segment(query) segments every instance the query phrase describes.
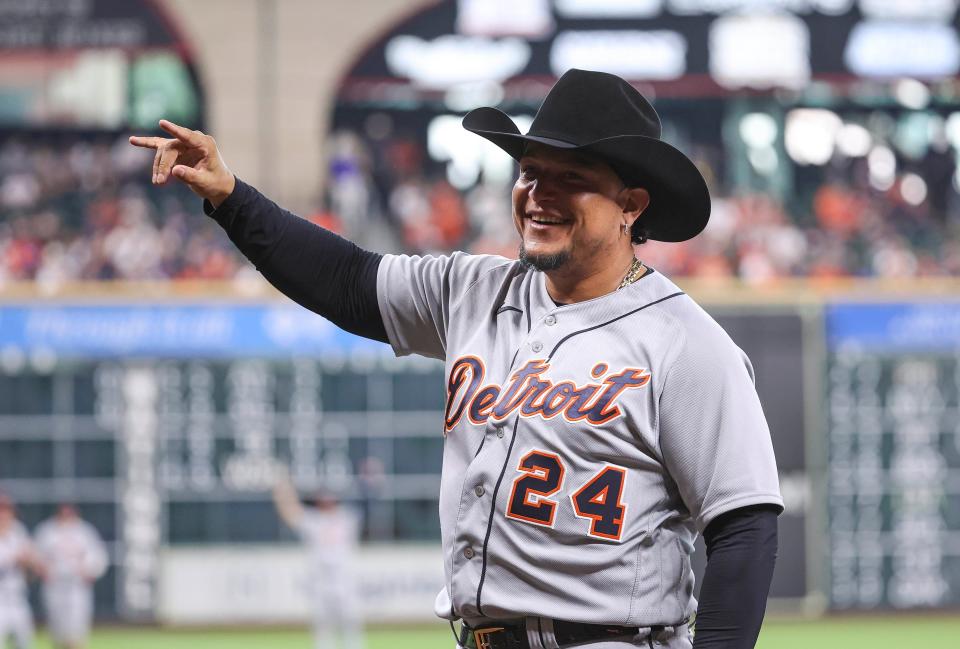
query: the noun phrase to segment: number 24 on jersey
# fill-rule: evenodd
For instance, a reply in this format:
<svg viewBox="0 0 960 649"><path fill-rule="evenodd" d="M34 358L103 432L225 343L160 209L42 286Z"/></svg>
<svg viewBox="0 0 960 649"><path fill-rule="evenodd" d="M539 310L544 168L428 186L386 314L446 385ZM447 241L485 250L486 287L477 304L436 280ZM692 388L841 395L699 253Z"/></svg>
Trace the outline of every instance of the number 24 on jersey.
<svg viewBox="0 0 960 649"><path fill-rule="evenodd" d="M561 490L566 472L562 459L555 454L538 450L532 450L522 457L517 468L520 475L514 480L509 499L506 517L549 527L553 526L558 502L550 498ZM626 472L623 468L607 465L578 488L569 498L575 515L590 522L586 533L591 536L620 541L627 506L621 501Z"/></svg>

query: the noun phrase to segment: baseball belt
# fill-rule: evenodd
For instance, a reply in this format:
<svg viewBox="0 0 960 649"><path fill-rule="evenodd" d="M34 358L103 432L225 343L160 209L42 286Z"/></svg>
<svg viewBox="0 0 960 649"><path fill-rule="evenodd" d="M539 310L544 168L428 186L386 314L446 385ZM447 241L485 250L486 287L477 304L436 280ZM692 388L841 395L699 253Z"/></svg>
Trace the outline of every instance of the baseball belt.
<svg viewBox="0 0 960 649"><path fill-rule="evenodd" d="M460 627L459 644L466 649L530 649L525 626L512 623L494 623L489 626L477 628ZM580 623L554 620L553 625L554 636L558 645L562 647L579 643L637 636L640 627L629 627Z"/></svg>

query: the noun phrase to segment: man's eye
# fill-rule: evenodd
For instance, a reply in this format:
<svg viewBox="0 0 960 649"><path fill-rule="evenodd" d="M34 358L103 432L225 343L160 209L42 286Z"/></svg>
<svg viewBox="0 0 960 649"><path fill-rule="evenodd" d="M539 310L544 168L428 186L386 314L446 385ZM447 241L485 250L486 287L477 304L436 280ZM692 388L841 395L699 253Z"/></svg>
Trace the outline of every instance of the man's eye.
<svg viewBox="0 0 960 649"><path fill-rule="evenodd" d="M536 169L532 167L521 167L520 174L521 172L521 177L528 179L535 177L536 173Z"/></svg>
<svg viewBox="0 0 960 649"><path fill-rule="evenodd" d="M583 177L579 174L575 172L565 172L563 175L564 180L569 181L577 182L583 180Z"/></svg>

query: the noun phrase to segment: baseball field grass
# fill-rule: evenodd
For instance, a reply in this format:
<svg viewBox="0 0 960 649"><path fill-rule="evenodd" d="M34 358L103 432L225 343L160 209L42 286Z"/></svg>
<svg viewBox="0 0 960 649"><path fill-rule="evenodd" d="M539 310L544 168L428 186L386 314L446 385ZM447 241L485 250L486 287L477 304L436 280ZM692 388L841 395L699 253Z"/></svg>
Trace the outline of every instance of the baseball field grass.
<svg viewBox="0 0 960 649"><path fill-rule="evenodd" d="M956 614L916 617L894 615L881 617L831 618L813 621L769 619L765 624L757 648L762 649L894 649L960 648L960 611ZM248 629L191 631L149 628L99 628L95 632L87 649L312 649L311 638L305 630ZM367 631L366 649L453 649L452 635L448 626L438 625L392 629L377 628ZM51 649L48 639L41 634L35 649Z"/></svg>

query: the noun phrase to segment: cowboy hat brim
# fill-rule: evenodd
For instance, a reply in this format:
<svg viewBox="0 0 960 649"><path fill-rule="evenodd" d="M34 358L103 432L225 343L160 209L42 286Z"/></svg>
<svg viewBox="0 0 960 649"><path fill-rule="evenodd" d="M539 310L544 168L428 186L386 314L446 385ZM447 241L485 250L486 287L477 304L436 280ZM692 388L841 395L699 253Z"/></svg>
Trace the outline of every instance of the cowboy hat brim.
<svg viewBox="0 0 960 649"><path fill-rule="evenodd" d="M651 196L650 204L641 217L641 223L651 239L669 242L685 241L699 234L705 227L709 219L711 204L707 185L698 169L688 157L671 145L659 139L641 135L623 135L606 138L583 144L576 144L542 133L537 135L521 134L513 120L500 110L488 107L471 110L463 119L464 128L490 141L519 161L528 143L534 142L562 149L572 149L594 154L607 162L628 186L646 188Z"/></svg>

